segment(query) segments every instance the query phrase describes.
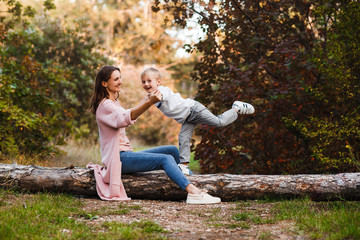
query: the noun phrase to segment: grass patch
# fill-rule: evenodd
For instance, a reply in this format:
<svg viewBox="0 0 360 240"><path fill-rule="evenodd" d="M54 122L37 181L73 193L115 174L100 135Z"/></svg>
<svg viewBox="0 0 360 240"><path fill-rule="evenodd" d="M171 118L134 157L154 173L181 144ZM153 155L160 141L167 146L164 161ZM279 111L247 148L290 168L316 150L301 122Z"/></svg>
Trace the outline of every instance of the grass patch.
<svg viewBox="0 0 360 240"><path fill-rule="evenodd" d="M253 224L257 225L266 224L275 224L281 221L289 220L295 222L298 229L307 235L312 239L327 239L332 240L339 239L360 239L360 202L354 201L341 201L315 202L307 199L277 200L272 199L249 202L238 202L230 219L237 222L226 226L229 228L250 228ZM254 211L244 210L250 205L254 206L259 205L258 209ZM261 206L265 206L270 211L266 216L262 216L263 211ZM266 240L269 237L267 232L259 234L259 239L265 238Z"/></svg>
<svg viewBox="0 0 360 240"><path fill-rule="evenodd" d="M247 212L241 212L233 214L232 218L237 221L247 221L250 217L250 215L253 215L251 213Z"/></svg>
<svg viewBox="0 0 360 240"><path fill-rule="evenodd" d="M231 218L232 219L236 221L241 221L258 225L263 224L273 223L274 221L271 219L261 217L256 213L250 212L246 212L238 212L233 214Z"/></svg>
<svg viewBox="0 0 360 240"><path fill-rule="evenodd" d="M65 194L56 194L42 193L30 195L26 194L20 195L14 199L14 192L6 190L0 189L0 200L3 204L0 207L0 233L1 239L165 239L162 235L165 231L158 225L150 221L142 221L129 224L114 222L109 222L97 225L93 222L103 215L99 211L87 212L83 210L84 204L81 200ZM125 209L133 210L131 206Z"/></svg>
<svg viewBox="0 0 360 240"><path fill-rule="evenodd" d="M97 164L101 164L100 145L84 140L78 141L80 140L70 139L66 145L59 147L65 154L59 157L55 157L50 164L46 164L52 166L57 166L61 167L74 165L72 166L84 167L90 162Z"/></svg>
<svg viewBox="0 0 360 240"><path fill-rule="evenodd" d="M310 234L311 238L316 239L320 238L333 239L360 239L360 203L355 201L344 201L322 202L314 202L308 199L296 199L298 200L284 201L275 203L271 210L273 215L276 220L293 220L296 222L300 229Z"/></svg>
<svg viewBox="0 0 360 240"><path fill-rule="evenodd" d="M191 152L189 165L188 165L190 169L193 173L201 173L201 167L199 161L194 159L194 152Z"/></svg>
<svg viewBox="0 0 360 240"><path fill-rule="evenodd" d="M101 210L104 214L105 215L125 215L132 211L133 210L140 210L143 208L140 206L128 206L124 204L119 204L117 208L118 209L110 209L106 207L105 207Z"/></svg>
<svg viewBox="0 0 360 240"><path fill-rule="evenodd" d="M113 221L111 222L107 222L103 223L101 227L104 229L106 229L108 233L112 235L118 237L115 239L166 239L156 234L164 233L168 232L166 231L158 225L154 223L151 221L146 220L142 220L138 222L134 222L130 224L126 224Z"/></svg>
<svg viewBox="0 0 360 240"><path fill-rule="evenodd" d="M262 240L262 239L266 240L267 239L271 239L272 235L270 232L260 232L259 237L258 235L258 239Z"/></svg>
<svg viewBox="0 0 360 240"><path fill-rule="evenodd" d="M236 223L227 225L228 228L233 229L238 228L249 229L250 227L250 225L248 223L244 222L238 222L240 223Z"/></svg>

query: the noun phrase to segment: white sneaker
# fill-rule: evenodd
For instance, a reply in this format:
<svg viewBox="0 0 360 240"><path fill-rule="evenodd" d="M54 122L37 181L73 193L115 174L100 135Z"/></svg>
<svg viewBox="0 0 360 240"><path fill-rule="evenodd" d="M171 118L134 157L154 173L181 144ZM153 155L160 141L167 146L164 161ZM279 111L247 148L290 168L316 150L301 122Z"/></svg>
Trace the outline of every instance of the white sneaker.
<svg viewBox="0 0 360 240"><path fill-rule="evenodd" d="M183 174L188 175L192 175L192 173L188 166L189 165L179 164L178 165L178 166L183 173Z"/></svg>
<svg viewBox="0 0 360 240"><path fill-rule="evenodd" d="M189 204L213 204L220 203L221 201L221 199L217 197L214 197L210 195L204 191L203 191L199 194L192 194L188 193L186 203Z"/></svg>
<svg viewBox="0 0 360 240"><path fill-rule="evenodd" d="M239 114L253 114L255 111L255 109L251 104L239 101L235 101L232 106L232 108L236 109Z"/></svg>

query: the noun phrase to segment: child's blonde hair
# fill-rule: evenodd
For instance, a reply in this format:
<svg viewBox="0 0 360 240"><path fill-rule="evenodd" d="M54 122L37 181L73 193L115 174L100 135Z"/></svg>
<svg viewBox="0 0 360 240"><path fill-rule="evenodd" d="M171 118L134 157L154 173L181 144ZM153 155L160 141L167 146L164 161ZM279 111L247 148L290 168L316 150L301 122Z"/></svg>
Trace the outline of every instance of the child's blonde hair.
<svg viewBox="0 0 360 240"><path fill-rule="evenodd" d="M151 67L147 68L141 72L141 75L140 76L142 80L144 76L149 72L157 73L158 74L158 78L161 79L161 75L159 70L155 68Z"/></svg>

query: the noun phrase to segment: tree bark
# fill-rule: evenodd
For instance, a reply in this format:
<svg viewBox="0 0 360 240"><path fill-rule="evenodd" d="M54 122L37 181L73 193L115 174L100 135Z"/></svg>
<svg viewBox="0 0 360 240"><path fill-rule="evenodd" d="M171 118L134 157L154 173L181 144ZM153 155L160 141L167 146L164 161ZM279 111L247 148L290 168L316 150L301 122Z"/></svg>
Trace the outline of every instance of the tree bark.
<svg viewBox="0 0 360 240"><path fill-rule="evenodd" d="M229 201L249 199L260 199L268 197L291 198L307 196L316 201L341 199L350 200L360 200L360 172L355 173L346 173L330 175L317 175L313 174L293 175L246 175L216 174L196 175L188 176L188 179L197 186L201 188L207 189L209 193L219 197L224 201ZM94 175L92 170L85 168L78 167L72 168L51 168L35 166L0 164L0 187L16 189L25 191L36 192L40 191L69 193L74 195L89 196L97 196ZM168 178L164 171L151 171L153 172L140 173L128 175L122 175L123 182L129 197L136 199L177 200L182 200L186 199L186 192L181 189Z"/></svg>

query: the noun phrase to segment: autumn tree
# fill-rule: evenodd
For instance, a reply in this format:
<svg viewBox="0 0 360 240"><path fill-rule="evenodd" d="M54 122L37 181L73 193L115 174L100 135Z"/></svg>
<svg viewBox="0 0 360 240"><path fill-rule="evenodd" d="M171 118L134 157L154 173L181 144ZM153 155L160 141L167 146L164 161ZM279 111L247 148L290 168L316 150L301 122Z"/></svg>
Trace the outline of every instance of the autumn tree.
<svg viewBox="0 0 360 240"><path fill-rule="evenodd" d="M122 64L169 64L173 59L177 49L172 47L180 42L176 36L169 34L168 31L174 29L170 14L168 17L162 13L155 13L151 11L153 0L104 0L100 1L88 0L79 0L73 1L67 0L55 1L57 8L51 12L51 16L61 19L62 23L66 25L72 25L73 20L88 22L86 29L90 31L93 37L98 40L107 53L111 52L118 62ZM163 21L169 17L169 21Z"/></svg>

